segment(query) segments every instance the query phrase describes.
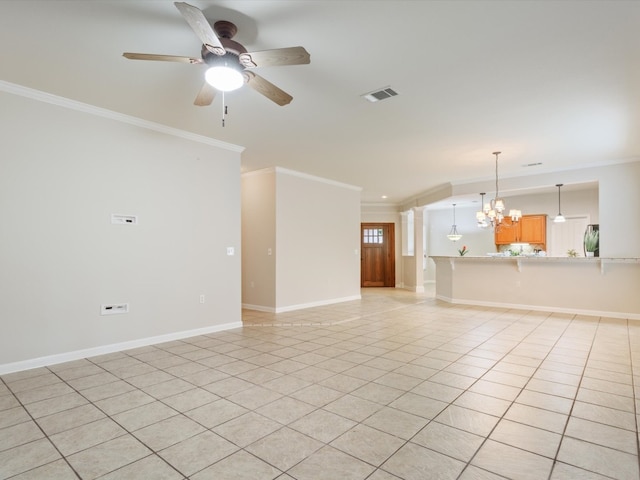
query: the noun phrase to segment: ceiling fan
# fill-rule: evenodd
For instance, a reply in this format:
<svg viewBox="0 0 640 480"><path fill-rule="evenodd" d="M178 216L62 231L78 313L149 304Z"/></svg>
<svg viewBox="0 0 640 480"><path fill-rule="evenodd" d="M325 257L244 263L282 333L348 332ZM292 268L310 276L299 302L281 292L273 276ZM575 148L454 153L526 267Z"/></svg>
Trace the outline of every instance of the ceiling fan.
<svg viewBox="0 0 640 480"><path fill-rule="evenodd" d="M177 62L192 64L205 64L210 66L205 75L206 80L193 104L200 106L206 106L212 103L217 90L224 91L235 90L245 84L279 105L283 106L289 104L293 97L254 72L253 69L260 67L306 64L310 63L310 54L301 46L252 52L248 52L243 45L231 39L237 32L237 27L232 23L224 20L215 22L212 28L201 9L183 2L175 2L174 4L202 42L201 58L167 55L124 52L123 56L129 59Z"/></svg>

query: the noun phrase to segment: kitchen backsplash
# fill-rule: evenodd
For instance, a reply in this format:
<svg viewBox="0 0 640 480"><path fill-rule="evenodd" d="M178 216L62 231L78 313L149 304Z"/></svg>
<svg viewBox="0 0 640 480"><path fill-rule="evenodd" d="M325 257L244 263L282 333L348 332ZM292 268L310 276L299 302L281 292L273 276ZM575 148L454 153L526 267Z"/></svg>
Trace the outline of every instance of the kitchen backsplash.
<svg viewBox="0 0 640 480"><path fill-rule="evenodd" d="M497 246L498 248L498 252L502 253L509 251L514 251L522 253L527 255L536 253L544 248L543 245L533 244L513 244L509 245L501 245Z"/></svg>

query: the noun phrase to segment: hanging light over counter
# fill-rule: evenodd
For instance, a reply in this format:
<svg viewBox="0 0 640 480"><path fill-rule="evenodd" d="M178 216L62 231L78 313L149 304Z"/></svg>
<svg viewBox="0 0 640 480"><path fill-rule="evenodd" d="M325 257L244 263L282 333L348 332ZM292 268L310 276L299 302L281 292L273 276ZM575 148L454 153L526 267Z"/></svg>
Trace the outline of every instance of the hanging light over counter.
<svg viewBox="0 0 640 480"><path fill-rule="evenodd" d="M505 217L504 213L506 209L505 202L499 195L498 159L501 152L497 151L492 154L495 155L495 180L496 190L495 197L488 203L484 203L484 197L485 193L481 193L482 201L483 205L482 210L476 213L476 217L479 227L484 228L490 226L495 228L499 228L505 226L509 226L518 223L523 214L520 209L510 209L508 215L511 219L511 225L503 223Z"/></svg>
<svg viewBox="0 0 640 480"><path fill-rule="evenodd" d="M456 204L453 204L453 224L449 233L446 237L453 242L455 242L461 239L462 235L458 233L456 224L455 213L455 208Z"/></svg>
<svg viewBox="0 0 640 480"><path fill-rule="evenodd" d="M566 221L565 217L562 215L561 210L561 195L560 191L563 184L556 184L556 187L558 187L558 215L553 219L554 223L562 223Z"/></svg>
<svg viewBox="0 0 640 480"><path fill-rule="evenodd" d="M485 211L484 210L484 197L487 193L483 192L479 194L481 195L480 209L477 213L476 211L477 226L480 228L487 228L489 224L487 221L488 218Z"/></svg>

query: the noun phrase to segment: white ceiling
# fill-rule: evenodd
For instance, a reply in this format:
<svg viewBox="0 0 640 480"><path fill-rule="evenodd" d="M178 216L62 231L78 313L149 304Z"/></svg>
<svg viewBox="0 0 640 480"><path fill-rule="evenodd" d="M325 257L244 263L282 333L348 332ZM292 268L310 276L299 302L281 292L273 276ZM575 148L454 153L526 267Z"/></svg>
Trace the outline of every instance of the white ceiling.
<svg viewBox="0 0 640 480"><path fill-rule="evenodd" d="M243 172L276 165L362 187L362 202L399 202L440 185L490 178L494 175L494 150L501 150L500 175L515 176L640 158L640 1L577 1L263 0L189 0L211 20L232 20L240 29L234 39L251 51L302 45L311 53L311 65L261 68L255 71L295 97L291 104L282 108L247 87L226 96L229 111L224 129L221 125L221 94L206 108L192 105L203 80L205 66L128 60L121 56L124 51L199 57L201 43L170 0L56 1L4 0L0 2L0 79L247 147L242 158ZM360 95L389 85L400 95L378 103L367 103ZM539 162L543 165L526 168L522 165Z"/></svg>

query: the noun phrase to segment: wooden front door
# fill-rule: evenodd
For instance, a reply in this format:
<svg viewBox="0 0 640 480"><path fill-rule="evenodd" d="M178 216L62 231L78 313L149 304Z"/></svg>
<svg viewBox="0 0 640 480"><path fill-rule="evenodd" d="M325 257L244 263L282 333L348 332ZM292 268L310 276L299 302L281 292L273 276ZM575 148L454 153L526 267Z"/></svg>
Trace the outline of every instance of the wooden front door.
<svg viewBox="0 0 640 480"><path fill-rule="evenodd" d="M377 224L369 223L361 223L361 287L395 287L395 258L394 223Z"/></svg>

